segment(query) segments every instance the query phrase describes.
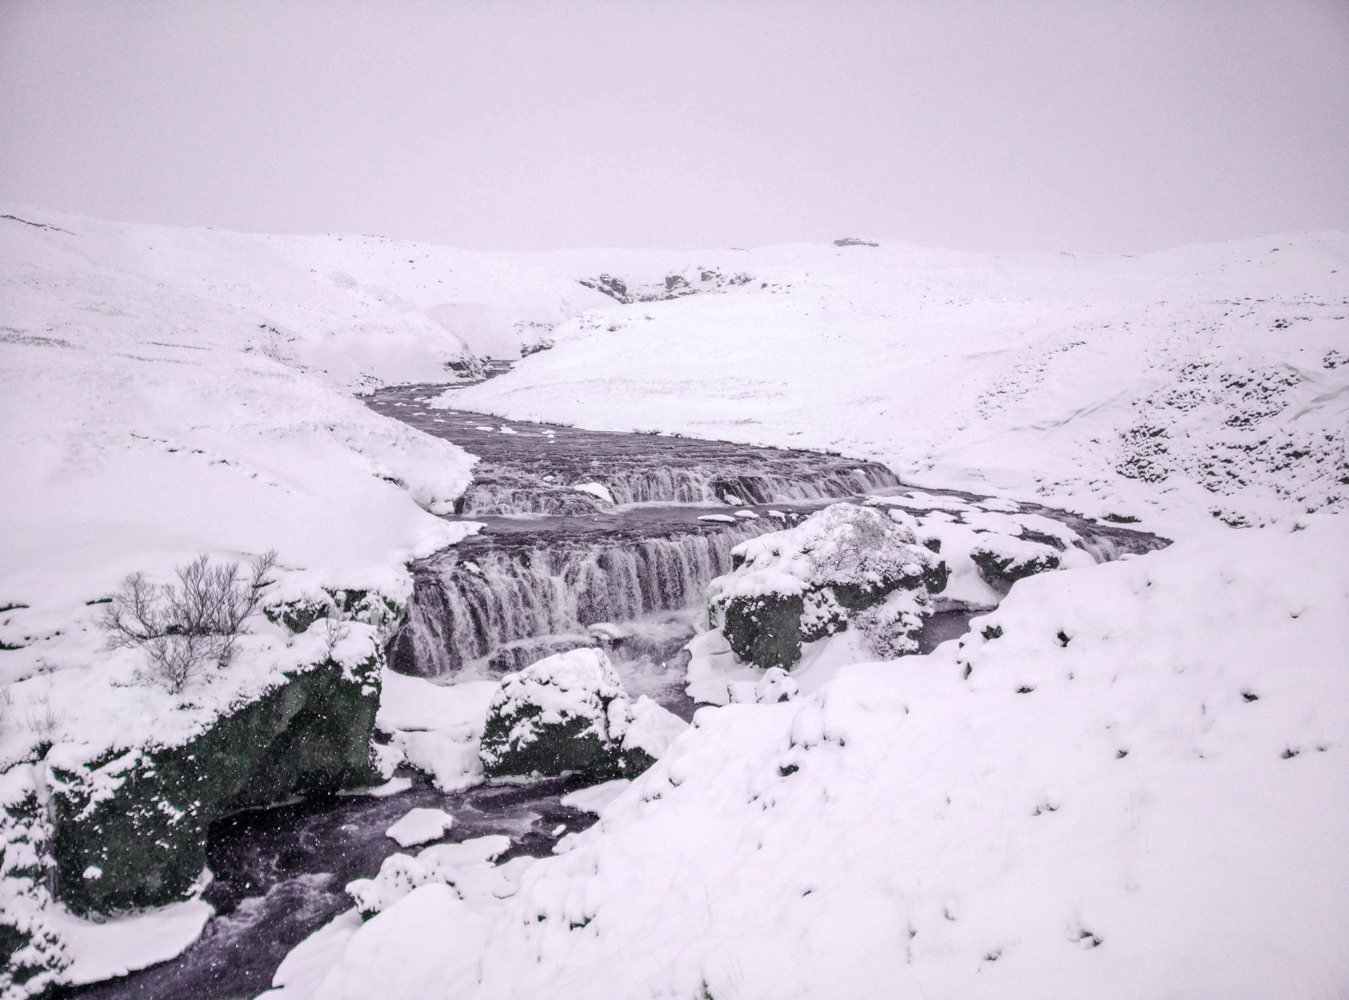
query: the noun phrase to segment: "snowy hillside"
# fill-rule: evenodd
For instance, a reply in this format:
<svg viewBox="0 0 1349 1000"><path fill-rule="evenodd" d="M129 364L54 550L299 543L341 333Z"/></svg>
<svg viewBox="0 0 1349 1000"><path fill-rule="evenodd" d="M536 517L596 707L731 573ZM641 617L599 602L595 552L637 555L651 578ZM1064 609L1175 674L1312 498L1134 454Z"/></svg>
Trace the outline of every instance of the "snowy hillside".
<svg viewBox="0 0 1349 1000"><path fill-rule="evenodd" d="M363 387L399 382L450 381L480 364L453 328L472 338L509 332L519 313L552 322L575 296L600 300L599 294L510 262L477 263L471 289L480 297L487 286L518 312L487 316L479 299L466 303L453 274L479 258L367 238L283 238L128 225L16 209L0 219L0 401L4 427L0 541L0 606L27 605L0 615L0 633L8 646L0 676L11 680L37 668L85 664L97 655L98 638L88 633L89 602L104 597L128 571L143 570L158 580L202 551L238 559L276 548L289 597L322 586L375 588L396 598L408 587L402 564L453 541L462 531L435 518L467 485L472 458L453 446L372 413L350 395ZM512 296L521 283L536 294Z"/></svg>
<svg viewBox="0 0 1349 1000"><path fill-rule="evenodd" d="M528 255L472 253L365 236L279 237L126 225L13 208L0 215L0 680L0 749L36 803L46 757L95 764L116 741L187 737L222 705L278 686L337 647L259 623L229 681L172 698L137 681L133 651L108 652L94 619L127 572L161 581L198 554L241 561L278 550L276 600L345 587L406 599L409 560L461 540L474 527L442 518L472 479L473 455L367 408L354 394L384 384L453 382L491 358L521 359L507 375L445 393L435 405L600 429L639 430L835 452L886 463L908 483L1039 501L1167 535L1174 546L1101 566L1079 559L1015 583L999 608L929 655L852 665L780 702L704 708L642 777L594 799L601 822L558 843L558 857L420 865L428 881L365 922L350 910L296 948L277 974L278 1000L418 997L680 998L1038 997L1341 998L1349 987L1349 805L1348 566L1349 233L1256 238L1130 258L980 256L873 243L681 252L593 250ZM438 701L400 677L401 698L431 717L451 702L486 711L492 681ZM374 669L375 626L348 635L348 659ZM12 855L3 874L39 868Z"/></svg>
<svg viewBox="0 0 1349 1000"><path fill-rule="evenodd" d="M909 482L1036 495L1094 514L1199 511L1239 523L1340 505L1349 494L1344 432L1349 403L1349 235L1324 233L1195 246L1141 257L979 256L893 245L806 246L718 252L665 259L675 297L592 310L555 331L556 349L528 356L511 374L455 395L453 403L519 419L542 419L615 430L649 429L781 446L821 448L883 461ZM651 261L633 261L625 286L655 279ZM725 286L699 280L701 275L743 274L754 280Z"/></svg>
<svg viewBox="0 0 1349 1000"><path fill-rule="evenodd" d="M1295 535L1271 529L1222 534L1140 559L1024 580L960 647L950 642L929 657L850 667L812 698L703 710L686 733L555 860L517 861L495 882L461 879L416 890L359 929L301 946L320 973L279 992L277 1000L405 997L706 998L1199 998L1340 997L1349 979L1343 932L1349 921L1348 683L1342 641L1349 619L1344 527L1319 524Z"/></svg>

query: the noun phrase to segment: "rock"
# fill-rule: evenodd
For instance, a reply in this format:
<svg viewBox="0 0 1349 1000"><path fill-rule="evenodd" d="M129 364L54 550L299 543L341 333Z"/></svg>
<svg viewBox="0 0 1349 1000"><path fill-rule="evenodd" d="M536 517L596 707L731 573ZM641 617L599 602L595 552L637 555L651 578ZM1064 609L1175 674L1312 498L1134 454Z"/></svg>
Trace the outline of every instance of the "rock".
<svg viewBox="0 0 1349 1000"><path fill-rule="evenodd" d="M1045 544L1007 536L991 536L986 540L970 549L970 556L980 576L999 593L1006 595L1016 581L1035 574L1057 569L1061 560L1055 549Z"/></svg>
<svg viewBox="0 0 1349 1000"><path fill-rule="evenodd" d="M919 543L911 527L870 508L842 502L829 506L795 527L747 540L732 551L734 571L712 581L708 591L709 624L721 628L736 657L764 669L789 669L801 659L801 644L827 637L854 624L864 627L874 647L890 656L917 650L916 636L930 610L927 594L945 588L947 566ZM899 590L915 595L887 604L888 597Z"/></svg>
<svg viewBox="0 0 1349 1000"><path fill-rule="evenodd" d="M488 711L480 752L486 778L514 775L556 776L565 772L581 772L597 779L633 776L648 767L685 724L646 697L631 703L607 655L601 649L583 648L545 658L504 679Z"/></svg>
<svg viewBox="0 0 1349 1000"><path fill-rule="evenodd" d="M453 817L442 809L434 808L414 808L386 830L386 835L397 842L402 847L408 847L440 839L453 825Z"/></svg>
<svg viewBox="0 0 1349 1000"><path fill-rule="evenodd" d="M49 848L56 864L56 896L78 914L162 905L183 898L205 867L208 826L224 812L278 801L296 793L328 792L377 784L383 779L372 765L370 740L379 700L379 664L373 655L353 671L329 660L289 679L287 683L220 716L206 731L179 747L134 747L85 763L63 761L59 746L48 757L53 835ZM83 877L92 868L102 872L99 878Z"/></svg>

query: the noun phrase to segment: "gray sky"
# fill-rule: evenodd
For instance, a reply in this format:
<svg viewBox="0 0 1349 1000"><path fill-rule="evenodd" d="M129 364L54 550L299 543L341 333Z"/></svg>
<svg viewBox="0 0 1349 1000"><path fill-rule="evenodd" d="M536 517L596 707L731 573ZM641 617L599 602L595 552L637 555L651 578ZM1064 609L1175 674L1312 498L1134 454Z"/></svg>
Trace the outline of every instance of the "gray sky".
<svg viewBox="0 0 1349 1000"><path fill-rule="evenodd" d="M961 3L772 2L587 2L285 3L269 2L79 3L0 0L0 199L115 219L263 231L376 233L481 249L543 249L574 246L710 247L871 236L974 250L1139 251L1266 232L1349 227L1349 9L1346 0Z"/></svg>

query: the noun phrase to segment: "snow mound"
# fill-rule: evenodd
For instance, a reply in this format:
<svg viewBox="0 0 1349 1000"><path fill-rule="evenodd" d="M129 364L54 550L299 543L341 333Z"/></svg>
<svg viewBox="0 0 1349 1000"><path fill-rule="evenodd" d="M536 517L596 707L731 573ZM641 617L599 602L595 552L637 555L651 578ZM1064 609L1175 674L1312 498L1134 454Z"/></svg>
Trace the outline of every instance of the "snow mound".
<svg viewBox="0 0 1349 1000"><path fill-rule="evenodd" d="M452 816L443 810L434 808L414 808L387 829L386 835L397 842L403 848L439 839L450 829L454 821Z"/></svg>
<svg viewBox="0 0 1349 1000"><path fill-rule="evenodd" d="M505 874L493 872L491 863L510 847L510 839L502 835L490 835L456 843L435 845L425 849L415 856L397 853L385 858L375 878L355 880L347 885L346 890L356 901L358 910L367 916L383 911L416 888L429 884L471 885L481 887L483 880L508 879ZM420 810L428 812L440 812L436 810Z"/></svg>
<svg viewBox="0 0 1349 1000"><path fill-rule="evenodd" d="M600 777L637 773L646 768L686 725L645 695L631 702L607 654L599 648L582 648L544 658L517 673L505 676L489 709L481 743L483 770L488 777L507 775L553 775L579 770Z"/></svg>
<svg viewBox="0 0 1349 1000"><path fill-rule="evenodd" d="M1349 813L1343 756L1349 746L1349 676L1342 668L1342 639L1349 627L1348 533L1338 518L1319 518L1304 531L1214 529L1148 556L1022 580L970 636L927 657L849 667L809 698L700 710L693 727L560 855L533 863L501 898L447 899L417 888L361 931L328 977L333 996L392 997L412 980L399 963L436 950L432 942L471 941L473 958L455 952L437 968L416 958L421 993L448 991L467 1000L542 995L559 998L681 996L1055 998L1185 995L1251 1000L1286 994L1335 997L1349 978L1341 931L1349 918L1344 819Z"/></svg>

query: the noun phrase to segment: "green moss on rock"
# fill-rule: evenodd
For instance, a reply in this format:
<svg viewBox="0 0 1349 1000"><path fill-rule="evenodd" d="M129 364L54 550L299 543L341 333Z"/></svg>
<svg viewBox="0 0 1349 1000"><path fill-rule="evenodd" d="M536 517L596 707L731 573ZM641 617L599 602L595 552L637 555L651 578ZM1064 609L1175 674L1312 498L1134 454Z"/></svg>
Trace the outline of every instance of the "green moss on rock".
<svg viewBox="0 0 1349 1000"><path fill-rule="evenodd" d="M982 578L998 592L1005 595L1016 581L1040 573L1057 569L1060 564L1059 555L1045 547L1044 551L1031 554L1000 551L992 547L975 547L969 554Z"/></svg>
<svg viewBox="0 0 1349 1000"><path fill-rule="evenodd" d="M722 615L723 634L735 655L743 662L751 662L764 669L776 666L789 671L800 659L802 639L801 620L804 609L803 597L799 594L771 593L752 597L735 597L726 602Z"/></svg>
<svg viewBox="0 0 1349 1000"><path fill-rule="evenodd" d="M371 765L370 740L379 698L378 666L373 658L352 673L330 660L292 678L258 700L233 708L194 740L177 747L134 749L75 770L52 769L53 854L57 865L57 896L76 912L105 912L164 904L184 897L204 867L208 827L218 816L236 809L267 804L297 793L320 793L375 783L381 778Z"/></svg>

